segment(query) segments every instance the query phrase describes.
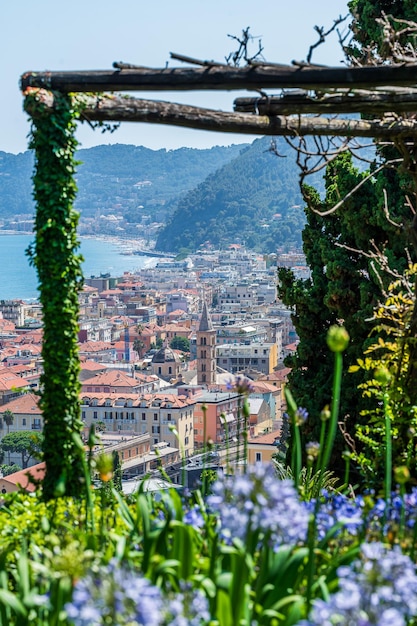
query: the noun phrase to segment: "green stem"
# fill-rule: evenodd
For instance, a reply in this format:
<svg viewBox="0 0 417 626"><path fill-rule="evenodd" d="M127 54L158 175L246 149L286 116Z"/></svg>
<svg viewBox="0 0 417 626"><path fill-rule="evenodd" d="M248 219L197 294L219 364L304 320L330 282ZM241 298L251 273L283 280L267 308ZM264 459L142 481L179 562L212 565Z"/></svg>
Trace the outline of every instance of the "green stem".
<svg viewBox="0 0 417 626"><path fill-rule="evenodd" d="M311 607L312 591L315 568L315 547L317 531L317 517L320 506L320 496L325 472L328 466L333 448L337 427L339 411L343 364L342 352L338 351L335 355L333 380L331 413L328 437L321 463L320 472L318 480L317 495L314 510L313 518L309 525L308 544L309 556L308 554L306 599L307 613L309 612Z"/></svg>
<svg viewBox="0 0 417 626"><path fill-rule="evenodd" d="M298 424L294 421L294 426L293 424L294 429L295 441L295 467L293 468L294 476L294 482L297 492L299 488L299 483L301 471L302 461L301 438L300 429Z"/></svg>
<svg viewBox="0 0 417 626"><path fill-rule="evenodd" d="M330 423L328 436L325 449L322 457L320 483L322 482L322 478L328 466L333 448L336 435L338 420L340 403L341 383L342 379L343 361L342 352L335 352L334 374L333 379L332 399Z"/></svg>
<svg viewBox="0 0 417 626"><path fill-rule="evenodd" d="M385 392L383 396L385 424L385 495L386 513L391 499L392 485L392 443L391 420L391 412L389 404L389 393Z"/></svg>

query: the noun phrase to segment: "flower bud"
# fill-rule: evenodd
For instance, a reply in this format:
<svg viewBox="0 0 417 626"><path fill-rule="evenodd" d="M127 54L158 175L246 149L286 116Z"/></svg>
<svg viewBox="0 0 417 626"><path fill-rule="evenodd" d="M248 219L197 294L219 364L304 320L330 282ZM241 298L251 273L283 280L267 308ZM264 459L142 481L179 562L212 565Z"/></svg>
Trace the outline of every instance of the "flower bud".
<svg viewBox="0 0 417 626"><path fill-rule="evenodd" d="M349 341L349 335L347 331L343 326L333 325L329 328L326 339L329 349L333 352L343 352L347 348Z"/></svg>
<svg viewBox="0 0 417 626"><path fill-rule="evenodd" d="M391 374L390 373L386 367L379 367L375 369L374 374L374 379L383 385L384 385L388 384L391 378Z"/></svg>
<svg viewBox="0 0 417 626"><path fill-rule="evenodd" d="M321 421L325 421L329 420L331 416L331 412L328 404L322 410L320 414L320 417Z"/></svg>
<svg viewBox="0 0 417 626"><path fill-rule="evenodd" d="M112 479L113 475L113 459L111 455L105 453L101 453L96 460L96 468L99 474L100 479L104 482L108 482Z"/></svg>
<svg viewBox="0 0 417 626"><path fill-rule="evenodd" d="M399 484L399 485L403 485L407 483L410 479L410 473L407 467L405 466L400 466L394 469L394 476L395 482Z"/></svg>
<svg viewBox="0 0 417 626"><path fill-rule="evenodd" d="M317 442L313 441L306 443L306 453L309 460L313 460L317 458L319 454L320 450L320 444Z"/></svg>

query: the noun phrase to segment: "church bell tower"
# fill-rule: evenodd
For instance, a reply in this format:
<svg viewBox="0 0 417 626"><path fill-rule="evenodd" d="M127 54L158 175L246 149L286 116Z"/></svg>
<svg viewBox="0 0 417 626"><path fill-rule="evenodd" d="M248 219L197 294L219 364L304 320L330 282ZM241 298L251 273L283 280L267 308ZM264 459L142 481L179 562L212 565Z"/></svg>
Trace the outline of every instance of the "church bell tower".
<svg viewBox="0 0 417 626"><path fill-rule="evenodd" d="M215 384L216 380L216 331L213 327L211 318L207 306L206 302L204 302L199 327L196 333L197 345L197 385L210 385Z"/></svg>

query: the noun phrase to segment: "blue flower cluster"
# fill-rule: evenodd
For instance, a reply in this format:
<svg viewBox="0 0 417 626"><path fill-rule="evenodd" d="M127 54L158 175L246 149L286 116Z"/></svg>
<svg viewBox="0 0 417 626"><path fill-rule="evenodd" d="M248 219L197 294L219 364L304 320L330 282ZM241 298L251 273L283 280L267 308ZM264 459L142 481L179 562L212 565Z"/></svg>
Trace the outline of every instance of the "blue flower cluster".
<svg viewBox="0 0 417 626"><path fill-rule="evenodd" d="M220 523L220 531L224 539L230 543L234 537L243 541L247 539L250 533L259 532L260 537L266 537L274 547L284 544L293 545L306 539L309 514L301 502L291 480L279 480L272 465L258 464L247 468L247 472L242 475L220 477L212 486L212 495L208 496L207 503L210 510L218 516Z"/></svg>
<svg viewBox="0 0 417 626"><path fill-rule="evenodd" d="M383 498L373 499L372 494L351 498L339 493L332 493L322 490L321 501L317 516L317 530L319 538L323 538L329 530L333 529L335 524L339 524L345 531L354 536L365 530L368 537L376 537L391 531L395 532L403 522L405 529L412 529L416 523L417 515L417 489L413 488L411 492L402 496L393 492L388 506ZM312 514L315 509L315 499L305 503L307 510Z"/></svg>
<svg viewBox="0 0 417 626"><path fill-rule="evenodd" d="M317 533L319 538L323 539L329 530L334 529L335 524L340 524L340 530L345 529L350 535L357 535L364 525L364 502L363 497L351 498L339 493L330 493L323 489L321 496L321 500L320 507L317 513ZM314 499L304 504L306 508L312 515L315 510L316 503Z"/></svg>
<svg viewBox="0 0 417 626"><path fill-rule="evenodd" d="M248 395L254 391L253 381L250 379L242 375L238 375L233 379L232 379L226 383L226 388L231 391L235 391L241 395Z"/></svg>
<svg viewBox="0 0 417 626"><path fill-rule="evenodd" d="M417 579L415 567L410 558L402 554L399 547L390 548L378 542L363 544L361 548L361 558L357 560L349 567L342 567L338 569L339 583L339 590L326 601L315 599L309 620L302 621L298 626L406 626L410 619L417 615Z"/></svg>
<svg viewBox="0 0 417 626"><path fill-rule="evenodd" d="M210 618L207 599L201 591L196 591L186 587L179 593L173 594L173 598L163 596L161 590L140 574L121 565L114 559L106 566L100 566L77 582L73 591L72 601L65 606L68 617L75 626L100 626L111 623L121 626L163 626L168 624L172 626L200 626L207 623Z"/></svg>

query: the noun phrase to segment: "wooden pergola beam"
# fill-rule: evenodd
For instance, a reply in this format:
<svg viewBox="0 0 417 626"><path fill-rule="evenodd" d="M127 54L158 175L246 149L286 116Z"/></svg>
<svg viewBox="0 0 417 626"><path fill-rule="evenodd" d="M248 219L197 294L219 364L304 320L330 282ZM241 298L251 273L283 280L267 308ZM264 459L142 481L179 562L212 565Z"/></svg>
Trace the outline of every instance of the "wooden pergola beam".
<svg viewBox="0 0 417 626"><path fill-rule="evenodd" d="M368 113L376 115L395 111L396 113L417 112L417 91L412 91L408 93L369 93L365 94L349 93L324 94L320 96L315 96L308 93L294 93L284 94L279 97L241 97L234 100L234 110L238 112L266 115L274 115L313 114L317 113L328 114L353 113Z"/></svg>
<svg viewBox="0 0 417 626"><path fill-rule="evenodd" d="M253 90L277 88L299 88L325 91L329 88L357 88L368 89L386 85L417 86L417 64L405 64L396 66L338 67L283 66L263 64L243 67L216 66L154 69L154 68L88 71L38 72L27 72L21 78L21 86L23 93L30 87L69 92L141 91L178 90Z"/></svg>
<svg viewBox="0 0 417 626"><path fill-rule="evenodd" d="M139 99L117 95L101 95L93 96L80 94L72 96L82 108L81 118L87 121L130 122L143 122L179 126L203 130L239 133L257 135L288 136L323 135L327 136L364 137L392 140L399 137L412 139L417 137L417 121L404 119L361 120L349 119L334 119L323 117L306 117L294 116L290 117L275 115L254 115L246 113L237 113L218 111L204 108L166 102ZM41 89L31 94L43 104L43 111L54 112L54 93ZM34 118L39 114L39 106L31 99L27 99L25 104L26 111Z"/></svg>

